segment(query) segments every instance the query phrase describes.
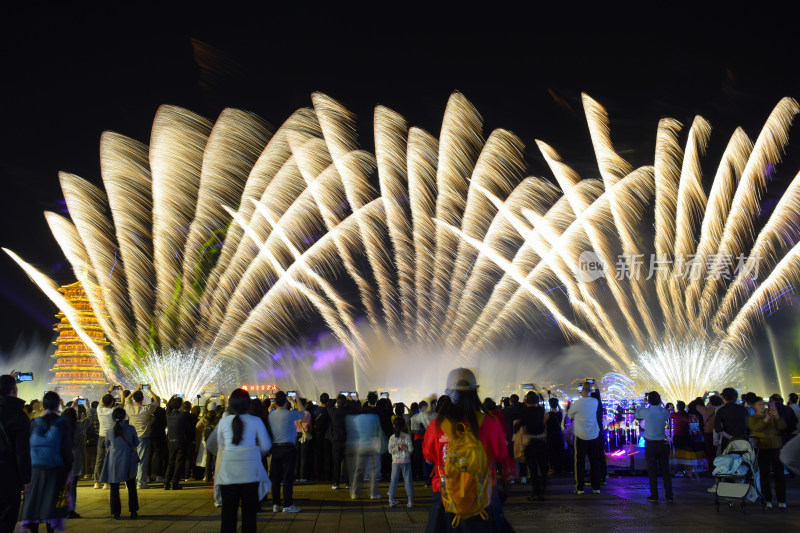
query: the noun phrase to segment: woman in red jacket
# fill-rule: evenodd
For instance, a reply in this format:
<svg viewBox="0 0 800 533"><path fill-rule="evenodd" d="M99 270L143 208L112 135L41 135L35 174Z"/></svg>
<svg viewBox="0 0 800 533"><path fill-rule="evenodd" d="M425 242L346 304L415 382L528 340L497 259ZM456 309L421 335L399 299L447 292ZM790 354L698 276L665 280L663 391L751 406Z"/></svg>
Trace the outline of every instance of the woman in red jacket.
<svg viewBox="0 0 800 533"><path fill-rule="evenodd" d="M423 457L435 466L432 481L433 495L426 532L453 531L501 531L504 519L497 489L495 463L500 463L507 479L517 479L518 475L513 460L509 455L502 423L492 416L485 416L482 405L477 393L477 384L475 376L469 369L459 368L448 373L446 392L453 403L444 403L426 432L423 444ZM453 515L444 511L440 492L444 465L444 449L449 439L448 434L459 421L477 436L483 446L492 469L492 497L487 521L478 516L461 521L457 528L452 529Z"/></svg>

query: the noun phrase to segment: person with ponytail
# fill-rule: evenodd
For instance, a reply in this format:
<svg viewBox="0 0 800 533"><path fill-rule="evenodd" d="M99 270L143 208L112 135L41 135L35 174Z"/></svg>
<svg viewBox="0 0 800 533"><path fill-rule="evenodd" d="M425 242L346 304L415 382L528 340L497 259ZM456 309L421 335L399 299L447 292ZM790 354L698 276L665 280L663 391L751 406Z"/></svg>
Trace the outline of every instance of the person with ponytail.
<svg viewBox="0 0 800 533"><path fill-rule="evenodd" d="M25 497L22 510L20 531L38 532L40 523L45 523L48 532L65 530L71 496L70 486L74 482L70 475L73 461L72 446L72 437L67 421L59 415L60 398L57 393L50 391L45 393L41 403L44 410L42 416L34 419L31 424L30 450L32 467L32 472L30 488Z"/></svg>
<svg viewBox="0 0 800 533"><path fill-rule="evenodd" d="M112 411L113 427L104 435L100 436L106 440L107 456L100 477L101 483L110 483L110 500L111 514L119 521L121 513L120 483L125 483L128 490L128 505L132 520L138 518L138 497L136 479L139 459L137 448L139 442L136 429L128 423L126 411L119 406Z"/></svg>
<svg viewBox="0 0 800 533"><path fill-rule="evenodd" d="M261 460L273 446L266 427L260 418L247 414L250 404L249 392L237 388L230 396L228 404L228 415L219 421L214 431L214 438L208 438L207 445L211 453L219 456L219 463L215 477L215 494L218 490L222 499L221 533L235 533L237 524L237 513L241 502L242 520L241 533L255 533L257 526L257 514L260 502L267 494L270 488L270 482Z"/></svg>

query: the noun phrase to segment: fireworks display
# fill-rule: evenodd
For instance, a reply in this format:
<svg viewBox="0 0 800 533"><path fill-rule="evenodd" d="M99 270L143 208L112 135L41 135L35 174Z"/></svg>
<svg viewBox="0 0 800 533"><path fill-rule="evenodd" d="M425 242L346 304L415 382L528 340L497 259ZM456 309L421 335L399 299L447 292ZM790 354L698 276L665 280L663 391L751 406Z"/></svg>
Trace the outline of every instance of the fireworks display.
<svg viewBox="0 0 800 533"><path fill-rule="evenodd" d="M116 133L105 132L100 144L103 190L72 174L59 175L71 219L46 212L52 232L84 288L126 375L145 381L137 372L192 353L210 369L199 381L211 381L220 363L262 361L300 335L318 316L364 369L375 363L375 342L435 353L457 353L465 363L502 345L522 329L554 322L569 340L583 342L616 371L635 375L674 398L689 399L737 378L748 342L768 305L796 280L799 264L800 176L791 184L757 235L760 201L769 172L779 159L798 104L787 97L778 104L754 144L740 128L732 135L707 193L700 166L710 135L710 124L699 116L691 123L683 149L679 140L682 124L665 118L657 125L654 164L635 169L614 151L605 108L584 94L583 102L600 178L581 178L549 144L536 143L554 178L525 177L524 144L510 132L496 129L485 139L480 115L463 95L454 92L447 105L438 140L387 108L377 107L374 118L375 155L358 148L354 116L337 101L319 93L312 95L313 107L297 110L277 131L251 113L226 109L214 123L180 107L162 106L156 115L149 147ZM52 282L11 252L13 257L66 315ZM356 323L365 316L369 334ZM104 371L113 372L110 361L102 360Z"/></svg>

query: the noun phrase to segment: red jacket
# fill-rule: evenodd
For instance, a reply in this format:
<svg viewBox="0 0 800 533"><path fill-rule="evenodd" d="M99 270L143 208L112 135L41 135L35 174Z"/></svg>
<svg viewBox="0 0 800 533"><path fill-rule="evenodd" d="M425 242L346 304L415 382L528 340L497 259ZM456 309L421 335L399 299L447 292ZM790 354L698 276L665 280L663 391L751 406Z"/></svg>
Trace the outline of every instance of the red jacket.
<svg viewBox="0 0 800 533"><path fill-rule="evenodd" d="M485 416L480 426L479 437L491 465L492 470L493 486L496 485L496 475L494 464L500 463L506 476L516 471L513 459L509 455L502 423L492 416ZM444 465L443 454L443 448L448 439L440 427L438 421L434 418L426 431L422 449L425 460L435 465L432 480L432 488L434 492L440 492L442 469Z"/></svg>

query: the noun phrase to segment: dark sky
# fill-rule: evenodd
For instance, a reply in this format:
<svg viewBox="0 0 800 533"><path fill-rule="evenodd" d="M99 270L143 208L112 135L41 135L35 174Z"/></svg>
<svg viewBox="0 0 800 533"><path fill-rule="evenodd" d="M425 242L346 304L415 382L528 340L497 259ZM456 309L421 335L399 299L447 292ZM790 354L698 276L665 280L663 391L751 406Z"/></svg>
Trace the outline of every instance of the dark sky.
<svg viewBox="0 0 800 533"><path fill-rule="evenodd" d="M556 2L560 7L527 11L501 6L492 12L465 8L468 3L450 3L447 11L436 12L431 1L418 7L394 2L390 10L347 11L331 1L324 7L276 7L273 1L262 12L245 5L184 3L108 2L101 8L79 8L39 3L24 8L4 9L0 73L3 114L0 166L0 245L14 250L60 282L74 279L43 218L42 211L65 209L56 174L62 169L99 183L99 146L100 132L112 129L147 143L156 108L163 103L182 105L214 119L224 106L252 110L277 126L296 108L310 104L310 93L319 89L340 100L359 115L363 146L371 148L372 108L377 104L388 105L436 135L448 96L454 89L464 92L484 116L487 132L497 126L513 130L527 143L532 173L548 175L532 145L538 137L555 146L569 163L591 176L593 169L588 133L581 115L580 92L587 91L609 109L616 146L637 165L651 162L657 120L666 114L687 123L700 112L714 125L711 153L723 146L735 126L742 124L753 137L780 96L800 96L800 72L796 66L800 48L789 3L727 2L708 12L660 3L656 13L647 1L613 12L616 2L599 2L590 10L576 3ZM0 352L8 352L19 338L50 340L54 308L4 253L0 257ZM797 139L775 181L784 182L797 172ZM194 59L197 46L213 54L213 69L202 70Z"/></svg>

